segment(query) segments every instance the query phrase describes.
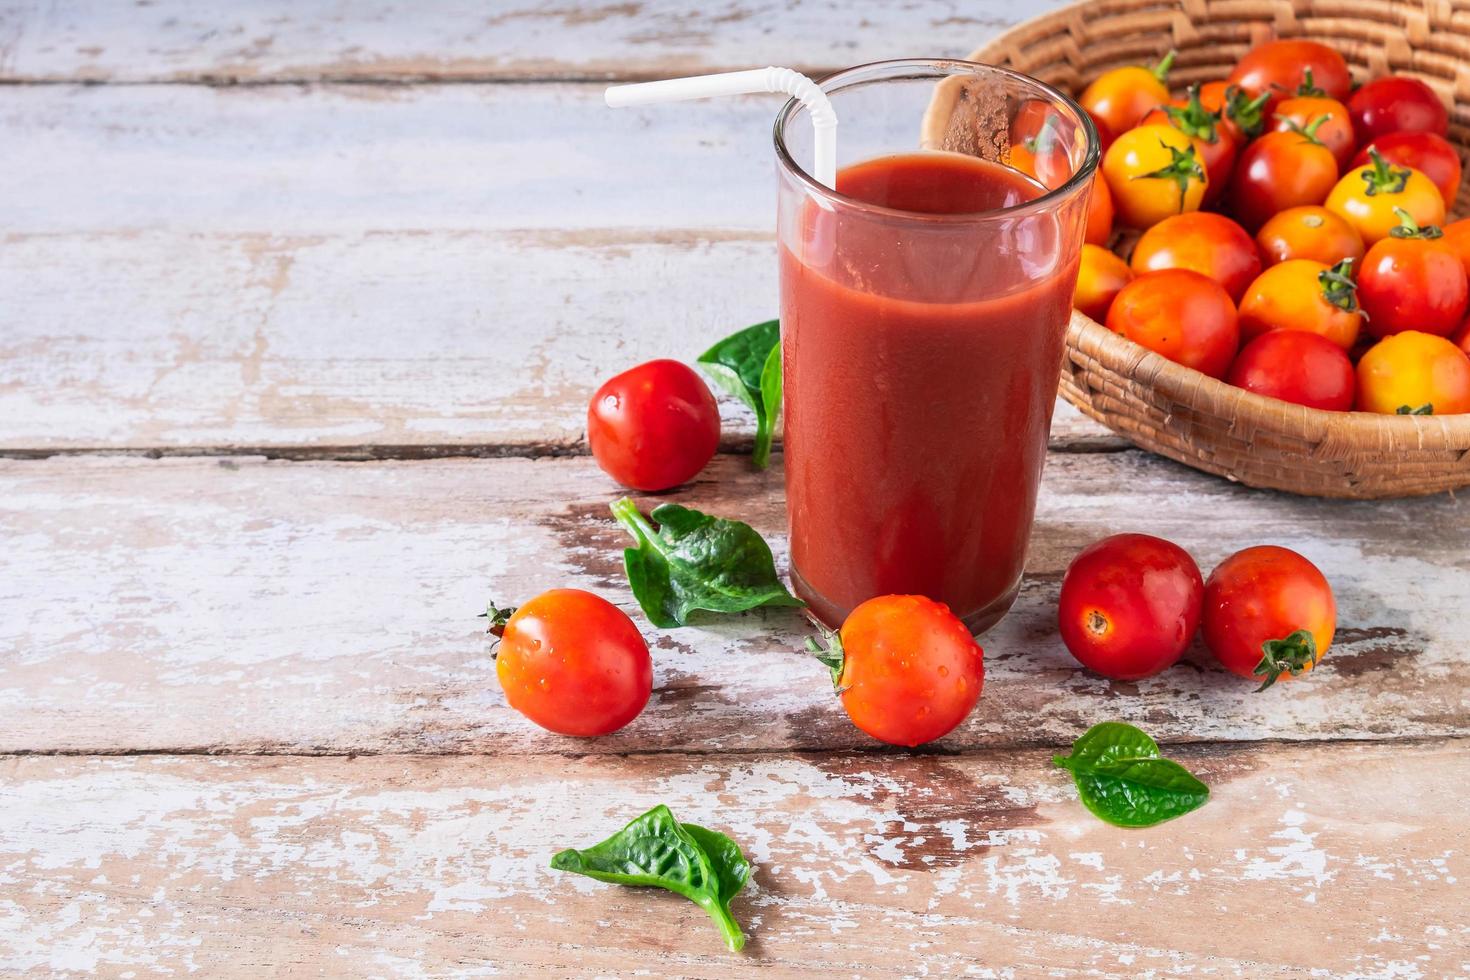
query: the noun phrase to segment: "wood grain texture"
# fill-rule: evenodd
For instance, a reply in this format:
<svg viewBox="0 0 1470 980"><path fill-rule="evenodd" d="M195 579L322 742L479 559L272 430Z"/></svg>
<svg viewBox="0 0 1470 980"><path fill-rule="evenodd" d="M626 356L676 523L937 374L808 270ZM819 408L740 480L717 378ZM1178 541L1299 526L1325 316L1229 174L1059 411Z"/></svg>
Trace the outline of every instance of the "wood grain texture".
<svg viewBox="0 0 1470 980"><path fill-rule="evenodd" d="M1045 752L994 752L958 758L860 756L529 760L525 759L0 759L0 970L54 975L58 972L383 975L726 975L761 965L804 975L1211 976L1447 977L1470 971L1470 864L1463 816L1470 779L1470 748L1457 740L1437 745L1196 747L1176 754L1213 787L1202 810L1148 831L1119 831L1091 818ZM675 895L610 886L547 869L553 850L596 842L656 802L667 802L679 817L729 832L755 864L753 883L732 905L751 938L742 956L727 953L701 911Z"/></svg>
<svg viewBox="0 0 1470 980"><path fill-rule="evenodd" d="M168 0L126 6L91 0L65 0L43 4L14 1L0 5L0 81L78 80L120 82L189 81L244 83L334 80L463 80L648 77L784 64L819 72L869 61L908 56L959 57L1009 25L1060 5L1050 0L1022 9L999 0L918 0L854 5L827 0L727 0L714 4L682 0L593 0L589 2L502 0L488 4L432 3L386 0L344 4L259 0L246 4Z"/></svg>
<svg viewBox="0 0 1470 980"><path fill-rule="evenodd" d="M824 671L798 650L808 628L795 610L756 613L665 632L649 628L630 600L620 562L626 538L606 510L618 491L587 457L551 460L453 460L369 464L180 459L73 458L0 462L0 712L0 751L118 751L615 753L636 751L743 752L873 747L843 716ZM1165 741L1416 737L1465 734L1470 715L1461 626L1470 615L1470 561L1465 548L1465 503L1448 497L1377 504L1333 504L1248 491L1137 452L1053 455L1046 472L1027 580L1011 616L987 637L987 688L978 710L942 747L1063 744L1100 719L1132 720ZM1079 548L1107 533L1145 529L1188 547L1205 571L1238 547L1271 541L1300 550L1327 571L1339 601L1339 639L1313 676L1258 695L1197 650L1162 676L1136 683L1112 683L1081 670L1057 639L1054 616L1061 573ZM590 588L635 613L654 649L656 690L643 716L618 735L585 743L547 735L504 706L478 613L490 597L510 603L557 585ZM779 472L753 473L746 458L723 456L673 500L748 521L768 536L785 567L784 512Z"/></svg>
<svg viewBox="0 0 1470 980"><path fill-rule="evenodd" d="M776 312L773 185L767 131L776 104L756 98L709 105L697 127L686 112L612 112L589 85L237 90L105 86L8 88L0 102L0 158L26 194L0 195L0 322L0 450L249 448L370 456L423 451L561 452L579 449L587 397L612 372L656 356L694 357L716 338ZM1068 406L1055 427L1058 446L1105 448L1123 444ZM728 444L748 445L751 419L731 404Z"/></svg>
<svg viewBox="0 0 1470 980"><path fill-rule="evenodd" d="M485 452L519 454L584 452L586 402L602 379L656 356L691 360L729 331L771 316L776 308L774 245L760 234L383 232L348 236L182 235L160 233L88 235L10 235L0 245L0 294L8 298L0 342L0 453L88 448L184 450L257 446L281 454L371 456ZM1063 402L1058 404L1053 443L1060 448L1114 448L1122 442ZM730 398L724 405L726 446L748 448L754 419Z"/></svg>

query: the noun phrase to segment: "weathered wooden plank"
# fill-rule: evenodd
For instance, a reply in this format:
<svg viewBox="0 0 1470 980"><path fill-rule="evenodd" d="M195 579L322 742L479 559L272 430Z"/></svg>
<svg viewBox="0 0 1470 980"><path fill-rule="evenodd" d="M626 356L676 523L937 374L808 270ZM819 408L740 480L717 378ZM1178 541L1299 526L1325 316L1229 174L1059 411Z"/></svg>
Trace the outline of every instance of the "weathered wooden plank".
<svg viewBox="0 0 1470 980"><path fill-rule="evenodd" d="M306 447L374 452L372 447L574 448L581 437L586 399L599 381L617 369L657 356L692 357L719 335L775 313L774 206L768 132L774 101L738 100L701 107L701 112L613 113L590 86L470 86L217 90L175 87L46 87L10 89L0 101L0 160L20 194L0 195L0 294L6 297L0 341L0 451L90 448ZM1064 408L1056 432L1061 444L1119 445L1099 427ZM748 440L748 419L733 411L732 440Z"/></svg>
<svg viewBox="0 0 1470 980"><path fill-rule="evenodd" d="M322 972L332 975L724 975L759 965L807 975L1184 976L1453 976L1470 970L1470 874L1463 817L1470 777L1470 749L1455 741L1444 744L1198 747L1177 754L1212 785L1212 800L1195 814L1147 831L1120 831L1091 818L1045 752L995 752L956 758L862 756L526 760L361 759L23 758L0 762L0 970L35 972L195 972L211 976ZM743 955L728 954L698 908L666 893L618 888L548 870L554 850L594 842L656 802L735 837L755 866L751 887L732 904L751 938Z"/></svg>
<svg viewBox="0 0 1470 980"><path fill-rule="evenodd" d="M409 455L454 452L583 452L586 404L597 384L617 371L654 357L694 358L715 339L777 311L774 246L760 233L400 232L321 236L131 234L7 236L0 245L0 295L7 297L0 340L0 451L255 447L299 455ZM1069 448L1121 446L1121 441L1062 402L1058 410L1053 444ZM726 400L726 442L748 447L753 419L743 407Z"/></svg>
<svg viewBox="0 0 1470 980"><path fill-rule="evenodd" d="M835 3L830 0L736 0L714 5L686 0L596 0L586 3L505 0L487 5L380 0L344 6L261 0L246 4L173 0L123 6L90 0L39 3L14 1L0 6L0 81L196 81L246 83L269 81L581 78L642 77L786 64L819 71L886 58L913 56L959 57L1009 25L1059 5L1051 0L1021 9L1000 0L906 0L898 2Z"/></svg>
<svg viewBox="0 0 1470 980"><path fill-rule="evenodd" d="M182 459L72 458L0 462L0 712L0 751L494 752L563 753L675 750L730 752L870 746L842 715L824 671L799 650L807 628L795 610L758 613L662 633L643 624L654 651L656 691L643 716L616 737L578 742L544 734L504 705L477 614L492 595L504 604L557 585L590 588L634 611L620 566L625 537L606 513L617 488L585 457L553 460L452 460L367 464ZM1044 485L1028 578L1014 612L986 638L988 691L972 718L944 743L948 748L1066 743L1095 721L1122 717L1169 741L1445 736L1470 731L1462 625L1470 615L1470 555L1465 546L1465 503L1448 497L1369 504L1307 500L1245 490L1138 452L1052 455ZM1060 575L1075 552L1097 537L1127 529L1161 534L1189 548L1206 571L1238 547L1271 541L1299 549L1321 565L1335 584L1340 606L1340 639L1313 677L1257 696L1250 684L1219 671L1200 648L1160 678L1113 684L1083 671L1059 644L1053 620ZM743 457L722 457L674 499L715 513L744 518L769 536L784 568L785 546L780 470L756 475Z"/></svg>

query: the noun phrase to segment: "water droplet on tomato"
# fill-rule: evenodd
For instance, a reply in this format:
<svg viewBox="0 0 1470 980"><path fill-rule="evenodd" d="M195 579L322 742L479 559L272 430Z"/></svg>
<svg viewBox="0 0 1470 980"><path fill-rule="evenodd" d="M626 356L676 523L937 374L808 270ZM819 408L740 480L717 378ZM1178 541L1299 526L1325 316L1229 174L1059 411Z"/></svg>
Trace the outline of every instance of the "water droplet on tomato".
<svg viewBox="0 0 1470 980"><path fill-rule="evenodd" d="M949 670L947 666L941 665L938 668L938 672L941 677L947 677L949 674Z"/></svg>

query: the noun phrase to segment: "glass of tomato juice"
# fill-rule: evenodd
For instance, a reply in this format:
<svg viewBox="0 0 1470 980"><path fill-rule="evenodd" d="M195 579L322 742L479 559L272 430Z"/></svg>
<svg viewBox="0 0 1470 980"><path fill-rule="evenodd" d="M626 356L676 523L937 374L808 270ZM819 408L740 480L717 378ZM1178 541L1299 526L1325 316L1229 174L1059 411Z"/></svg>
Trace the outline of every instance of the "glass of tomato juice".
<svg viewBox="0 0 1470 980"><path fill-rule="evenodd" d="M1008 69L943 59L875 63L843 71L821 82L839 118L837 189L820 185L795 161L811 159L813 132L805 108L793 100L781 111L774 128L779 180L778 228L785 407L785 457L794 585L820 619L834 626L865 599L884 594L921 594L945 603L977 633L1001 619L1018 594L1045 456L1098 148L1097 134L1083 109L1052 87Z"/></svg>

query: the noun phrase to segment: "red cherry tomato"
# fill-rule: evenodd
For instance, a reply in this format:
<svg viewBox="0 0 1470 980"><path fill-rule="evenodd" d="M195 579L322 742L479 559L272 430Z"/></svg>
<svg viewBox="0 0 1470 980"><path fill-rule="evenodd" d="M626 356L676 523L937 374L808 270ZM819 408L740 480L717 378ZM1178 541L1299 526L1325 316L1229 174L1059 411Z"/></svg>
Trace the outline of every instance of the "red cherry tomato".
<svg viewBox="0 0 1470 980"><path fill-rule="evenodd" d="M1444 225L1441 242L1451 249L1459 257L1469 277L1470 275L1470 219L1463 219Z"/></svg>
<svg viewBox="0 0 1470 980"><path fill-rule="evenodd" d="M1221 112L1209 109L1201 103L1198 86L1192 86L1187 99L1175 100L1146 114L1139 125L1163 124L1170 125L1196 140L1201 147L1202 159L1208 180L1205 190L1203 203L1208 206L1225 190L1236 159L1238 143L1238 129L1224 125Z"/></svg>
<svg viewBox="0 0 1470 980"><path fill-rule="evenodd" d="M1174 543L1144 534L1130 533L1111 536L1086 547L1069 565L1061 587L1058 616L1061 636L1069 651L1086 667L1111 679L1134 680L1154 675L1175 663L1190 643L1200 620L1203 585L1201 573L1190 555Z"/></svg>
<svg viewBox="0 0 1470 980"><path fill-rule="evenodd" d="M1269 132L1258 138L1244 149L1235 166L1228 197L1231 212L1242 225L1254 232L1276 213L1297 206L1323 204L1339 179L1337 162L1331 151L1313 136L1313 126L1301 132Z"/></svg>
<svg viewBox="0 0 1470 980"><path fill-rule="evenodd" d="M1129 263L1137 274L1163 269L1176 268L1190 269L1210 277L1223 286L1236 303L1263 268L1259 253L1253 238L1235 222L1220 214L1200 211L1183 213L1166 218L1145 231L1136 244Z"/></svg>
<svg viewBox="0 0 1470 980"><path fill-rule="evenodd" d="M921 596L891 595L870 599L851 611L826 652L816 647L820 659L830 667L842 704L856 727L880 741L910 747L938 739L959 725L976 705L983 687L983 651L965 625L943 604Z"/></svg>
<svg viewBox="0 0 1470 980"><path fill-rule="evenodd" d="M1470 282L1456 252L1440 240L1441 230L1432 226L1422 229L1407 219L1397 230L1369 247L1358 276L1358 295L1368 333L1380 338L1411 329L1444 337L1454 332L1463 320L1470 295Z"/></svg>
<svg viewBox="0 0 1470 980"><path fill-rule="evenodd" d="M1470 355L1470 317L1467 317L1455 334L1451 337L1452 342L1468 355Z"/></svg>
<svg viewBox="0 0 1470 980"><path fill-rule="evenodd" d="M1283 132L1304 130L1320 119L1314 134L1333 154L1340 169L1351 159L1357 144L1347 107L1337 100L1323 96L1299 96L1283 99L1275 108L1273 130Z"/></svg>
<svg viewBox="0 0 1470 980"><path fill-rule="evenodd" d="M1238 350L1239 336L1236 309L1225 289L1207 276L1185 269L1169 269L1147 273L1136 278L1122 288L1109 308L1106 324L1109 329L1167 358L1216 378L1223 376Z"/></svg>
<svg viewBox="0 0 1470 980"><path fill-rule="evenodd" d="M719 406L707 386L691 368L677 361L662 359L641 364L610 379L597 390L590 403L587 416L588 438L592 453L603 470L623 485L646 492L662 491L690 480L704 468L718 448L720 429Z"/></svg>
<svg viewBox="0 0 1470 980"><path fill-rule="evenodd" d="M1228 77L1227 82L1238 86L1252 96L1269 94L1268 109L1281 99L1289 97L1302 88L1322 90L1328 97L1340 100L1348 99L1352 81L1346 61L1340 53L1324 44L1306 40L1272 40L1259 45L1242 57Z"/></svg>
<svg viewBox="0 0 1470 980"><path fill-rule="evenodd" d="M1313 408L1334 411L1347 411L1352 408L1356 386L1356 376L1352 362L1341 347L1320 334L1291 330L1276 330L1263 334L1246 344L1237 357L1226 380L1231 384L1256 393Z"/></svg>
<svg viewBox="0 0 1470 980"><path fill-rule="evenodd" d="M617 607L596 595L577 589L554 589L538 596L515 610L492 610L492 631L503 631L496 655L496 673L510 706L540 726L558 734L583 737L609 734L625 726L643 710L652 690L652 667L647 645L631 619Z"/></svg>
<svg viewBox="0 0 1470 980"><path fill-rule="evenodd" d="M1457 152L1445 138L1433 132L1394 132L1374 138L1366 143L1349 164L1350 169L1372 164L1370 150L1375 150L1389 163L1412 168L1424 174L1439 190L1447 208L1453 206L1459 191L1462 174L1462 166Z"/></svg>
<svg viewBox="0 0 1470 980"><path fill-rule="evenodd" d="M1371 80L1354 92L1348 102L1354 130L1360 141L1367 142L1390 133L1404 131L1432 132L1444 137L1448 130L1448 112L1444 103L1428 85L1419 79L1406 76L1390 75Z"/></svg>
<svg viewBox="0 0 1470 980"><path fill-rule="evenodd" d="M1214 570L1205 584L1202 623L1204 642L1225 668L1242 677L1261 681L1261 691L1278 680L1286 680L1311 670L1330 647L1336 628L1336 603L1330 586L1318 568L1300 554L1282 547L1266 545L1248 548L1229 557Z"/></svg>

